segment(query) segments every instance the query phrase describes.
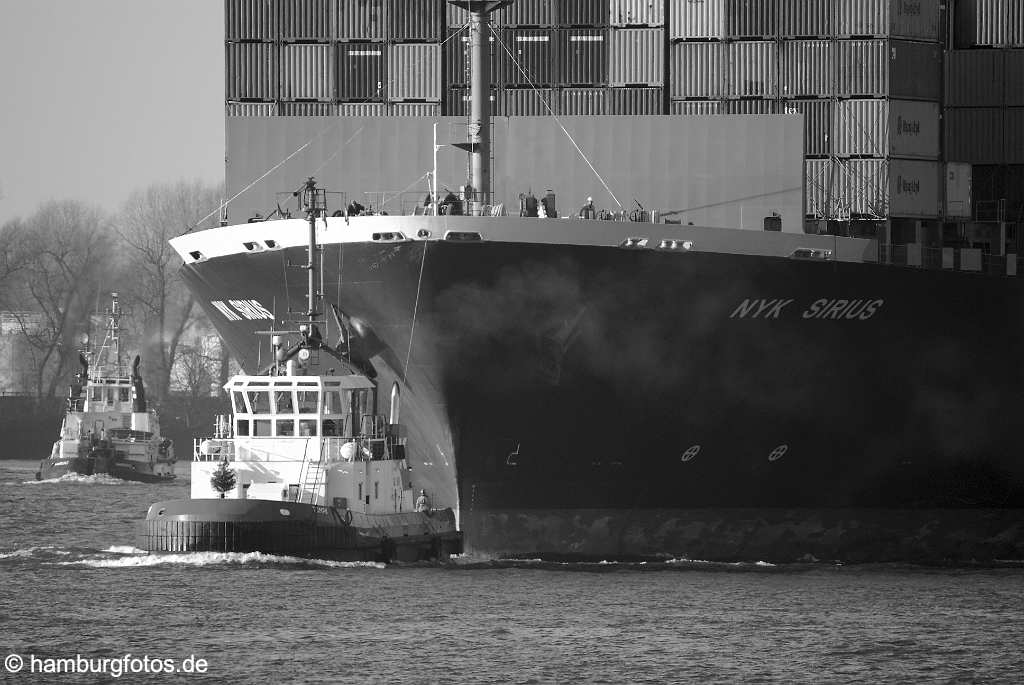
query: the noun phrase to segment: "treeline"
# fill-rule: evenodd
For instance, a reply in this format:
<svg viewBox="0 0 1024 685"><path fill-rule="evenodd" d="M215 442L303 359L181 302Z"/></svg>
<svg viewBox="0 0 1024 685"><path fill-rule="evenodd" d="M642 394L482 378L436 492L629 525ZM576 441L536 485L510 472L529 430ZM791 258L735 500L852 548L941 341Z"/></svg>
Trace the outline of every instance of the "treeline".
<svg viewBox="0 0 1024 685"><path fill-rule="evenodd" d="M19 388L41 400L61 395L76 367L83 334L102 335L102 331L91 330L90 317L109 308L111 292L118 292L122 306L123 352L142 355L147 394L159 403L173 391L208 397L210 386L226 373L227 357L199 341L202 334L214 332L179 276L181 261L167 241L187 231L216 226L223 187L184 181L173 184L160 184L132 193L117 212L110 213L76 200L48 201L30 216L12 220L0 226L0 309L5 315L6 336L18 341ZM211 353L217 355L225 373L211 372Z"/></svg>

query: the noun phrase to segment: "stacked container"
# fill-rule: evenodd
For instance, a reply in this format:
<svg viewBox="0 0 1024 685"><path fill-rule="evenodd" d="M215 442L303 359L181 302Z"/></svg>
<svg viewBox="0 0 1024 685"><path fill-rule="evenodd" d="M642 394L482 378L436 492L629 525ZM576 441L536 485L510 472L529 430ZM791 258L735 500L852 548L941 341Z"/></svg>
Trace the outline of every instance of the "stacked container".
<svg viewBox="0 0 1024 685"><path fill-rule="evenodd" d="M939 216L939 103L942 91L939 0L703 0L668 0L669 24L668 91L672 113L692 115L729 114L801 114L804 118L808 184L808 214L822 218L845 216L879 219L893 217L935 218Z"/></svg>
<svg viewBox="0 0 1024 685"><path fill-rule="evenodd" d="M662 113L664 97L664 0L519 0L492 15L491 69L495 100L491 112L509 116L621 114ZM468 12L450 6L446 11L447 39L442 50L446 114L460 116L466 112L466 91L469 79L467 34Z"/></svg>
<svg viewBox="0 0 1024 685"><path fill-rule="evenodd" d="M946 54L944 127L945 157L949 167L947 174L966 176L972 191L972 201L964 208L967 216L986 219L1024 220L1024 189L1019 181L1024 177L1024 49L989 47L994 40L981 40L982 35L991 37L996 29L994 16L1006 18L1006 8L995 2L967 4L973 12L969 14L961 7L954 30L955 35L970 36L977 48L950 51ZM1004 22L999 30L1009 30Z"/></svg>
<svg viewBox="0 0 1024 685"><path fill-rule="evenodd" d="M276 102L279 98L278 21L278 5L271 0L225 0L225 75L226 115L231 116L271 116L277 113Z"/></svg>

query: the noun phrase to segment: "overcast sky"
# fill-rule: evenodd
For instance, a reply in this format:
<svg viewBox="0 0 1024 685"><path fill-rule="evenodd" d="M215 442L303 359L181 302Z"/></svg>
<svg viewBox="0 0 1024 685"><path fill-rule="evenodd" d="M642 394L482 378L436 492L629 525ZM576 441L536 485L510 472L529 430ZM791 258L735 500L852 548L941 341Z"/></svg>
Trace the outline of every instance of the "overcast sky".
<svg viewBox="0 0 1024 685"><path fill-rule="evenodd" d="M46 199L81 199L114 211L132 191L157 182L198 179L212 184L222 181L224 173L223 56L223 2L219 0L0 0L0 223L30 214Z"/></svg>

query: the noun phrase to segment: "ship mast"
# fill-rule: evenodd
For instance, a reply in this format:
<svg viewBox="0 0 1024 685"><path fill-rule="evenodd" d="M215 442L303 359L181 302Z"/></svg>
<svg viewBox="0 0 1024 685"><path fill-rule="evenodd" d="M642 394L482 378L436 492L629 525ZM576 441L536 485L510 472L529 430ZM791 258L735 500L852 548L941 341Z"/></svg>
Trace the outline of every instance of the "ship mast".
<svg viewBox="0 0 1024 685"><path fill-rule="evenodd" d="M491 191L489 167L490 153L490 85L491 79L489 53L490 29L490 13L500 8L511 4L512 0L448 0L453 5L470 12L469 36L471 71L470 76L470 108L467 147L470 153L470 182L475 193L474 197L466 197L468 201L476 200L483 204L489 202Z"/></svg>

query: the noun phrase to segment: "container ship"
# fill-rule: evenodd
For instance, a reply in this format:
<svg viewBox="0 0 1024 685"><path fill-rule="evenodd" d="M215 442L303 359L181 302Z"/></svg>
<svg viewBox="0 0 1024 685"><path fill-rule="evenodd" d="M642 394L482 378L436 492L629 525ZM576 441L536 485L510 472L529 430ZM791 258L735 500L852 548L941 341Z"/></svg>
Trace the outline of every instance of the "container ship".
<svg viewBox="0 0 1024 685"><path fill-rule="evenodd" d="M953 68L998 52L1003 76L1018 51L983 45L987 32L973 23L970 49L951 50L939 27L967 25L967 3L952 17L932 2L871 2L872 12L744 11L755 3L701 3L716 16L687 16L691 3L480 2L420 3L330 3L319 28L294 19L320 17L292 7L240 24L228 3L228 175L233 207L275 208L274 217L193 233L171 241L185 263L181 274L245 369L264 365L252 334L283 322L302 302L305 231L258 178L269 168L285 190L313 175L347 194L319 218L316 239L324 307L338 314L326 333L390 393L408 430L413 478L458 513L467 551L489 555L584 559L689 558L730 560L981 561L1024 559L1024 467L1014 429L1021 406L1019 262L1011 145L1014 87L985 115L1000 120L1001 156L989 158L954 135L953 120L982 116L956 90ZM273 67L274 79L231 66L248 49ZM389 70L377 77L344 61L386 57ZM299 79L295 54L334 55ZM422 78L398 64L418 49ZM468 51L466 66L445 52L453 42ZM435 76L463 69L469 87ZM962 196L964 168L975 179L973 195ZM559 60L531 54L554 41ZM543 112L516 111L525 102L541 102ZM450 132L462 123L468 136L461 145ZM355 6L379 19L346 17ZM374 186L390 193L355 195Z"/></svg>

